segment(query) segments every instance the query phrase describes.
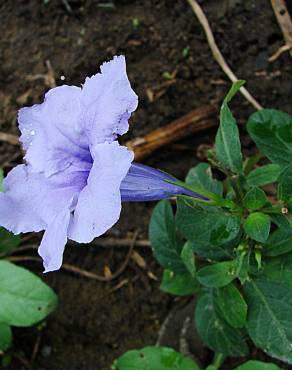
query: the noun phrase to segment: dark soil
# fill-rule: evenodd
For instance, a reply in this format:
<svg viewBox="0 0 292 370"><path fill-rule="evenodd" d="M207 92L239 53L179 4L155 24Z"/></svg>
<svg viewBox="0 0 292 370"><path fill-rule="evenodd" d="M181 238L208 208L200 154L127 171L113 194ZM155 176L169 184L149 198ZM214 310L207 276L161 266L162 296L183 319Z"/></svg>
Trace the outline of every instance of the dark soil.
<svg viewBox="0 0 292 370"><path fill-rule="evenodd" d="M218 107L229 86L228 80L213 59L200 25L185 0L86 0L68 0L72 12L65 8L63 0L22 0L8 1L0 0L0 130L17 134L16 113L19 107L41 101L44 93L49 87L49 81L41 77L48 74L46 60L50 62L58 84L62 84L61 75L66 77L65 83L81 85L86 76L97 72L99 64L117 54L126 54L129 78L140 99L139 107L133 117L129 138L134 138L166 124L195 108L211 103ZM148 263L145 271L132 260L123 274L112 283L101 283L61 271L43 277L60 297L59 309L48 319L45 328L16 329L14 355L10 368L16 370L27 369L33 355L33 368L39 370L59 370L76 369L97 370L108 369L115 358L128 349L154 344L162 321L175 303L173 299L159 291L158 282L148 277L150 271L159 277L161 272L148 249L138 250ZM206 0L201 2L210 21L220 49L237 76L247 81L247 87L263 106L276 108L292 113L292 63L288 53L284 53L272 64L267 59L284 43L282 35L268 0ZM150 165L161 168L183 179L190 166L197 163L198 145L212 143L215 131L211 130L183 141L183 150L172 146L162 149L145 162ZM124 260L127 252L126 248L100 248L97 241L95 246L67 247L65 262L102 274L106 265L114 272ZM147 226L154 203L142 204L125 204L120 221L108 234L117 238L130 236L139 228L139 238L147 238ZM0 143L0 164L6 171L21 160L21 152L9 143ZM232 104L240 123L254 110L240 95ZM152 103L147 96L147 90L162 89L163 94ZM165 89L165 72L175 75L173 84ZM243 144L247 151L252 145L242 129ZM42 266L29 264L39 274ZM126 278L128 283L113 291ZM234 366L226 363L226 370Z"/></svg>

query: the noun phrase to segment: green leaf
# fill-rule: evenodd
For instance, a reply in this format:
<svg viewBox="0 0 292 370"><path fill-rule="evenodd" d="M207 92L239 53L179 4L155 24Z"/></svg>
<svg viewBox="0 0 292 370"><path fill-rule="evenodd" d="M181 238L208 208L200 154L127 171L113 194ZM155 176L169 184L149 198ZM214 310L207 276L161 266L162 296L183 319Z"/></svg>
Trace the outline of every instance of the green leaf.
<svg viewBox="0 0 292 370"><path fill-rule="evenodd" d="M0 228L0 253L8 253L12 250L16 248L20 243L21 239L20 235L15 235L9 232L5 229L1 227Z"/></svg>
<svg viewBox="0 0 292 370"><path fill-rule="evenodd" d="M203 285L207 287L212 287L216 288L223 287L233 281L236 277L234 273L234 265L233 261L224 261L226 262L221 262L206 266L200 269L197 273L197 278L199 282Z"/></svg>
<svg viewBox="0 0 292 370"><path fill-rule="evenodd" d="M272 183L276 182L279 176L281 171L281 167L279 165L275 164L268 164L257 168L249 173L246 178L248 186L263 186Z"/></svg>
<svg viewBox="0 0 292 370"><path fill-rule="evenodd" d="M244 289L246 294L248 306L248 310L247 329L249 334L255 345L263 350L271 356L292 364L292 350L291 346L292 340L292 290L282 284L270 280L262 276L244 285Z"/></svg>
<svg viewBox="0 0 292 370"><path fill-rule="evenodd" d="M208 206L202 207L198 205L195 205L191 202L185 199L178 199L177 205L178 207L176 217L177 225L178 227L187 239L201 245L212 245L217 246L228 242L236 238L240 230L240 219L236 216L234 216L220 208Z"/></svg>
<svg viewBox="0 0 292 370"><path fill-rule="evenodd" d="M278 185L278 199L283 201L286 202L292 202L292 164L288 166L281 172L281 173L278 179L279 184Z"/></svg>
<svg viewBox="0 0 292 370"><path fill-rule="evenodd" d="M257 187L252 187L246 194L243 200L243 205L247 208L252 210L256 210L261 208L266 204L267 200L267 198L265 192L261 189Z"/></svg>
<svg viewBox="0 0 292 370"><path fill-rule="evenodd" d="M292 157L292 118L289 114L279 111L271 109L263 109L251 115L248 121L247 126L248 133L256 144L260 151L274 163L283 166L290 165Z"/></svg>
<svg viewBox="0 0 292 370"><path fill-rule="evenodd" d="M262 272L267 278L271 280L287 286L291 289L292 289L292 254L287 254L289 255L285 255L274 258L269 258L265 260L265 264Z"/></svg>
<svg viewBox="0 0 292 370"><path fill-rule="evenodd" d="M192 242L192 250L198 255L202 257L211 261L219 261L229 259L233 257L234 257L234 248L237 246L240 239L241 234L237 234L239 235L234 239L226 243L221 244L217 246L218 245L211 244L205 245L207 244L199 244L195 242Z"/></svg>
<svg viewBox="0 0 292 370"><path fill-rule="evenodd" d="M10 326L6 324L2 323L0 323L0 355L4 352L9 348L11 347L12 343L12 332Z"/></svg>
<svg viewBox="0 0 292 370"><path fill-rule="evenodd" d="M133 350L129 351L124 354L116 361L112 367L113 370L199 370L199 367L190 359L178 353L171 348L163 347L146 347L140 350Z"/></svg>
<svg viewBox="0 0 292 370"><path fill-rule="evenodd" d="M4 173L2 169L0 167L0 192L3 192L4 190L3 185Z"/></svg>
<svg viewBox="0 0 292 370"><path fill-rule="evenodd" d="M24 268L18 267L11 263L3 260L0 263L0 322L15 326L22 326L20 327L30 326L42 320L50 313L54 310L57 304L57 297L53 291L39 278Z"/></svg>
<svg viewBox="0 0 292 370"><path fill-rule="evenodd" d="M271 214L270 216L272 220L272 222L276 224L279 228L285 229L291 231L292 229L292 224L289 220L289 219L286 215L282 214Z"/></svg>
<svg viewBox="0 0 292 370"><path fill-rule="evenodd" d="M262 243L265 243L269 235L270 229L271 221L269 216L263 213L259 212L255 212L250 214L245 221L244 225L244 229L247 235L252 239Z"/></svg>
<svg viewBox="0 0 292 370"><path fill-rule="evenodd" d="M221 315L228 324L235 328L240 328L244 326L246 321L247 315L247 305L242 295L233 283L214 291L214 303Z"/></svg>
<svg viewBox="0 0 292 370"><path fill-rule="evenodd" d="M255 360L251 360L235 368L237 369L234 370L281 370L281 368L276 365L272 363L268 363Z"/></svg>
<svg viewBox="0 0 292 370"><path fill-rule="evenodd" d="M198 291L199 287L198 281L194 278L187 272L183 273L176 273L172 271L168 270L164 270L162 280L160 287L161 290L167 293L180 296L190 295Z"/></svg>
<svg viewBox="0 0 292 370"><path fill-rule="evenodd" d="M242 332L238 329L233 328L225 322L217 311L213 299L212 291L210 293L202 295L199 299L197 303L195 316L196 326L199 334L203 340L213 351L222 353L229 356L243 356L248 353L248 349L243 337Z"/></svg>
<svg viewBox="0 0 292 370"><path fill-rule="evenodd" d="M178 272L185 272L186 270L185 266L180 256L182 247L182 243L178 239L176 231L176 227L173 213L170 202L166 200L162 200L155 207L150 221L149 230L149 237L154 254L159 263L165 268Z"/></svg>
<svg viewBox="0 0 292 370"><path fill-rule="evenodd" d="M181 252L181 256L182 260L185 265L186 269L188 270L192 277L195 277L196 271L195 261L195 257L194 253L192 249L192 243L188 241L184 244L184 245Z"/></svg>
<svg viewBox="0 0 292 370"><path fill-rule="evenodd" d="M201 163L191 169L190 170L186 178L186 183L190 185L196 186L197 188L201 187L203 189L207 190L216 194L220 196L222 196L223 192L223 185L221 182L214 179L212 177L211 167L206 163Z"/></svg>
<svg viewBox="0 0 292 370"><path fill-rule="evenodd" d="M232 85L232 86L221 107L220 114L220 125L217 133L215 142L216 148L216 154L217 158L224 166L226 168L236 173L241 173L242 169L242 161L241 146L239 136L239 131L235 120L228 106L228 103L243 84L243 81L238 81Z"/></svg>
<svg viewBox="0 0 292 370"><path fill-rule="evenodd" d="M236 277L238 277L242 285L249 279L250 263L250 251L243 250L241 251L237 251L237 255L235 259L234 260L234 269Z"/></svg>
<svg viewBox="0 0 292 370"><path fill-rule="evenodd" d="M265 255L270 256L275 256L287 253L291 251L292 251L292 228L289 229L279 228L271 234L265 244L263 251Z"/></svg>

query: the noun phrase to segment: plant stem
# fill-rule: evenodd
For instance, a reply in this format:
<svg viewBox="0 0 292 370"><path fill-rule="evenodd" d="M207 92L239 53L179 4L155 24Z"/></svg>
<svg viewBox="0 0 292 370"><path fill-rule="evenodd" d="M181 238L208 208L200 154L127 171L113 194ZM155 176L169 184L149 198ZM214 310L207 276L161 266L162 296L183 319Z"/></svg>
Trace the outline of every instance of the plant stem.
<svg viewBox="0 0 292 370"><path fill-rule="evenodd" d="M215 353L212 365L213 366L217 369L219 369L223 363L226 357L227 356L222 353Z"/></svg>

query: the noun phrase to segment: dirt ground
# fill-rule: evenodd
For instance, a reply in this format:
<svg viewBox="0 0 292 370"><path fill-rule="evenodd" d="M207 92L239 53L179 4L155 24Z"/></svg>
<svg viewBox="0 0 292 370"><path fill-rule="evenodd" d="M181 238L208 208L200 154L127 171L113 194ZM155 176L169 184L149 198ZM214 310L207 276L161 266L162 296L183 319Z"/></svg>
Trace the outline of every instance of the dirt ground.
<svg viewBox="0 0 292 370"><path fill-rule="evenodd" d="M131 120L131 129L126 138L134 138L166 124L195 108L211 103L218 107L228 88L229 82L212 57L203 32L186 0L69 0L16 0L8 1L0 0L0 131L17 134L16 113L19 107L39 102L50 85L53 71L58 85L65 83L80 85L88 75L97 73L99 64L117 54L126 54L129 79L140 100L138 108ZM132 259L123 273L114 282L102 283L62 271L48 274L43 278L58 293L60 300L59 308L48 320L44 328L15 329L14 355L10 369L65 370L69 369L107 370L114 359L128 349L154 344L162 321L176 302L158 289L158 283L148 271L159 277L161 272L147 247L137 250L148 264L144 271ZM287 52L271 64L267 59L285 42L268 0L205 0L200 1L209 19L220 49L237 76L247 81L246 86L264 107L271 107L292 113L292 61ZM173 146L165 147L143 162L167 171L180 178L184 177L190 167L197 163L197 150L199 145L212 143L214 129L183 141L183 150ZM94 246L68 246L65 255L65 262L102 275L106 265L114 272L124 261L127 251L126 247L102 248L97 239ZM141 240L147 238L147 226L154 203L142 204L125 204L120 221L108 234L111 238L130 238L137 229ZM21 153L18 147L2 142L0 146L0 166L7 171L21 160ZM242 97L237 97L231 107L241 124L254 110ZM252 146L242 127L242 143L248 151ZM163 92L155 101L149 100L149 90ZM33 271L41 273L41 265L27 264ZM166 78L172 78L172 83L165 87ZM230 370L232 366L227 364L225 368Z"/></svg>

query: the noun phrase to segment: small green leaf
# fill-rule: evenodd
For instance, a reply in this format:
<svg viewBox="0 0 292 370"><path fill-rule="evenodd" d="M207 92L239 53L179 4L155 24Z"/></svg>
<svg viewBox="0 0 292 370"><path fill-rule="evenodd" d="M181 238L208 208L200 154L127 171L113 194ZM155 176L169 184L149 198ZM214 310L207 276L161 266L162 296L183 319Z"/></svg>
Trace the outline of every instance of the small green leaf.
<svg viewBox="0 0 292 370"><path fill-rule="evenodd" d="M199 282L203 285L207 287L212 287L216 288L223 287L233 281L236 277L234 273L234 265L233 261L224 261L226 262L221 262L206 266L200 269L197 273L197 278Z"/></svg>
<svg viewBox="0 0 292 370"><path fill-rule="evenodd" d="M267 200L267 198L264 191L261 189L257 187L252 187L246 194L243 200L243 204L247 209L256 210L261 208L266 204Z"/></svg>
<svg viewBox="0 0 292 370"><path fill-rule="evenodd" d="M191 169L190 170L186 178L186 182L187 184L196 186L197 188L201 187L203 189L207 190L220 196L222 196L223 192L223 184L219 181L215 180L212 176L211 167L206 163L201 163Z"/></svg>
<svg viewBox="0 0 292 370"><path fill-rule="evenodd" d="M12 343L12 332L10 326L6 324L2 323L0 323L0 355L4 352L9 348L11 347Z"/></svg>
<svg viewBox="0 0 292 370"><path fill-rule="evenodd" d="M199 370L199 367L190 359L184 356L170 348L164 347L146 347L139 350L131 350L122 355L119 359L117 359L112 367L113 370Z"/></svg>
<svg viewBox="0 0 292 370"><path fill-rule="evenodd" d="M15 235L9 232L5 229L1 227L0 228L0 253L8 253L17 247L20 243L21 239L20 235Z"/></svg>
<svg viewBox="0 0 292 370"><path fill-rule="evenodd" d="M57 307L57 297L53 291L39 278L24 268L18 267L11 263L2 260L0 263L0 322L15 326L30 326L42 320Z"/></svg>
<svg viewBox="0 0 292 370"><path fill-rule="evenodd" d="M176 217L177 225L178 227L187 239L199 245L212 245L217 246L228 242L236 238L240 230L240 217L234 216L220 208L208 206L202 207L184 199L178 199L177 203L178 207Z"/></svg>
<svg viewBox="0 0 292 370"><path fill-rule="evenodd" d="M245 83L247 81L243 80L237 80L235 83L234 81L231 87L224 100L224 103L229 103L235 95Z"/></svg>
<svg viewBox="0 0 292 370"><path fill-rule="evenodd" d="M284 168L284 169L279 176L278 181L279 182L278 187L278 199L283 201L286 202L292 202L292 164Z"/></svg>
<svg viewBox="0 0 292 370"><path fill-rule="evenodd" d="M184 273L176 273L172 271L168 270L164 270L162 280L160 287L161 290L167 293L180 296L190 295L198 291L199 285L197 280L191 276L188 272Z"/></svg>
<svg viewBox="0 0 292 370"><path fill-rule="evenodd" d="M279 228L271 234L265 244L263 251L265 255L270 256L276 256L287 253L291 251L292 251L292 228L289 229Z"/></svg>
<svg viewBox="0 0 292 370"><path fill-rule="evenodd" d="M246 178L248 186L263 186L272 183L276 182L279 176L281 171L281 167L279 165L275 164L269 164L257 168L249 173Z"/></svg>
<svg viewBox="0 0 292 370"><path fill-rule="evenodd" d="M213 351L222 353L229 356L244 356L249 352L242 333L239 329L232 328L218 313L214 304L212 292L208 293L203 295L198 299L195 316L196 326L199 334L203 340Z"/></svg>
<svg viewBox="0 0 292 370"><path fill-rule="evenodd" d="M3 185L4 173L2 169L0 167L0 192L3 192L4 190Z"/></svg>
<svg viewBox="0 0 292 370"><path fill-rule="evenodd" d="M244 326L246 321L247 315L247 305L242 295L233 283L214 291L214 303L221 315L225 320L228 324L235 328L240 328Z"/></svg>
<svg viewBox="0 0 292 370"><path fill-rule="evenodd" d="M239 279L242 285L249 279L250 261L250 254L248 251L244 250L242 251L238 251L238 253L234 261L234 268L235 274Z"/></svg>
<svg viewBox="0 0 292 370"><path fill-rule="evenodd" d="M292 156L292 118L289 114L279 111L271 109L263 109L253 114L252 114L247 123L247 129L251 137L256 144L260 151L274 163L283 166L290 165Z"/></svg>
<svg viewBox="0 0 292 370"><path fill-rule="evenodd" d="M184 245L182 249L181 256L182 260L184 263L187 270L188 270L192 277L195 277L196 271L195 260L195 256L192 247L192 243L188 241L184 244Z"/></svg>
<svg viewBox="0 0 292 370"><path fill-rule="evenodd" d="M242 161L241 146L239 136L239 131L235 120L228 106L228 103L239 89L243 85L244 81L236 81L232 86L223 103L221 107L220 114L220 125L217 133L215 142L216 146L216 154L217 158L224 166L226 168L236 173L241 173L242 169Z"/></svg>
<svg viewBox="0 0 292 370"><path fill-rule="evenodd" d="M173 212L171 206L170 202L166 200L162 200L155 207L152 215L149 227L149 237L154 254L159 263L165 268L167 268L177 272L185 272L186 270L185 266L180 256L183 243L178 240Z"/></svg>
<svg viewBox="0 0 292 370"><path fill-rule="evenodd" d="M280 283L270 280L263 276L261 276L244 285L244 289L246 296L248 307L248 317L246 326L249 334L255 345L260 348L271 356L292 364L292 352L291 348L292 338L292 290Z"/></svg>
<svg viewBox="0 0 292 370"><path fill-rule="evenodd" d="M282 368L281 368L276 365L272 363L268 363L255 360L251 360L237 367L235 370L282 370Z"/></svg>
<svg viewBox="0 0 292 370"><path fill-rule="evenodd" d="M252 239L262 243L265 243L269 235L270 229L271 221L269 216L263 213L259 212L255 212L250 214L245 221L244 225L244 229L247 235Z"/></svg>

